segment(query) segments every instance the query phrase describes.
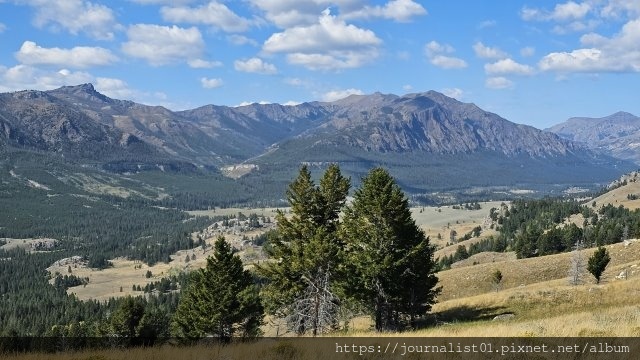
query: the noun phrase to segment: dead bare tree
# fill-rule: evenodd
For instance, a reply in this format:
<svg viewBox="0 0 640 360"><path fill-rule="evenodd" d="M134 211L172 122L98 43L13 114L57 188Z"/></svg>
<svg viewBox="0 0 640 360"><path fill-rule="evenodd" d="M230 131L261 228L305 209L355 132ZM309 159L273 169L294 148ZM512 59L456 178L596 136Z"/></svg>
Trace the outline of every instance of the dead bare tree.
<svg viewBox="0 0 640 360"><path fill-rule="evenodd" d="M303 293L296 299L292 305L292 310L286 319L289 329L298 334L303 334L310 330L313 336L335 330L339 323L339 298L330 290L331 276L331 271L328 269L317 269L312 278L305 276L302 278L308 283Z"/></svg>
<svg viewBox="0 0 640 360"><path fill-rule="evenodd" d="M579 238L574 245L571 259L571 263L569 271L569 283L572 285L578 285L582 283L583 276L585 272L586 268L586 260L582 253L584 246L583 240Z"/></svg>

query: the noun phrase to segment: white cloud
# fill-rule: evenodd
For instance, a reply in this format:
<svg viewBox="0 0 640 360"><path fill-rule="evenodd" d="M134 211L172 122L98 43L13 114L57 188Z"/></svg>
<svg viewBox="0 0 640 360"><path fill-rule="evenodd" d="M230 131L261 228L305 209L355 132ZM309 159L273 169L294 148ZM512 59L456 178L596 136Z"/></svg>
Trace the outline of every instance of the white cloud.
<svg viewBox="0 0 640 360"><path fill-rule="evenodd" d="M203 88L210 89L221 87L224 83L222 79L216 78L208 78L204 77L200 79L201 84Z"/></svg>
<svg viewBox="0 0 640 360"><path fill-rule="evenodd" d="M282 32L273 34L264 44L264 50L268 52L318 52L332 50L352 49L355 47L367 47L380 45L381 41L372 31L359 28L353 25L348 25L343 21L332 15L328 11L324 11L318 22L310 26L293 27Z"/></svg>
<svg viewBox="0 0 640 360"><path fill-rule="evenodd" d="M130 56L146 60L152 65L156 66L163 65L179 61L198 60L204 48L204 42L201 34L197 28L193 27L187 29L174 26L170 27L164 26L145 24L137 24L129 27L127 34L129 40L122 45L122 51Z"/></svg>
<svg viewBox="0 0 640 360"><path fill-rule="evenodd" d="M464 94L463 90L462 90L458 88L446 88L442 90L442 92L443 94L449 97L454 98L458 100L460 100L462 99Z"/></svg>
<svg viewBox="0 0 640 360"><path fill-rule="evenodd" d="M431 41L425 45L425 50L427 54L428 57L434 56L441 53L452 53L455 51L453 47L447 44L443 45L435 41Z"/></svg>
<svg viewBox="0 0 640 360"><path fill-rule="evenodd" d="M445 69L458 69L467 67L467 63L462 59L448 56L441 55L437 55L429 59L431 63L436 66Z"/></svg>
<svg viewBox="0 0 640 360"><path fill-rule="evenodd" d="M112 10L108 7L103 5L81 0L25 0L24 3L32 7L36 10L33 22L35 26L41 28L48 27L55 31L61 28L66 30L72 34L84 33L94 38L104 40L110 40L114 38L114 31L119 28Z"/></svg>
<svg viewBox="0 0 640 360"><path fill-rule="evenodd" d="M128 84L124 81L120 79L113 78L97 77L95 81L95 89L99 92L109 97L116 99L132 99L136 98L136 92L130 88Z"/></svg>
<svg viewBox="0 0 640 360"><path fill-rule="evenodd" d="M444 55L442 54L452 54L455 50L453 47L447 44L441 44L435 41L431 41L425 45L425 52L431 63L436 66L445 69L458 69L467 67L467 63L462 59L450 56Z"/></svg>
<svg viewBox="0 0 640 360"><path fill-rule="evenodd" d="M591 20L585 21L574 21L567 24L557 25L553 27L552 31L557 34L565 34L573 32L582 32L591 31L598 27L601 23L601 20Z"/></svg>
<svg viewBox="0 0 640 360"><path fill-rule="evenodd" d="M520 52L521 56L526 57L530 57L534 55L535 53L535 48L530 46L529 46L521 49Z"/></svg>
<svg viewBox="0 0 640 360"><path fill-rule="evenodd" d="M200 69L205 68L211 68L223 66L223 63L219 61L209 61L201 59L194 59L187 61L188 65L192 68Z"/></svg>
<svg viewBox="0 0 640 360"><path fill-rule="evenodd" d="M254 40L245 36L237 34L233 34L228 36L227 35L227 40L231 43L235 45L247 45L258 46L258 42Z"/></svg>
<svg viewBox="0 0 640 360"><path fill-rule="evenodd" d="M296 106L301 104L301 102L295 101L290 101L292 100L282 103L283 106Z"/></svg>
<svg viewBox="0 0 640 360"><path fill-rule="evenodd" d="M406 92L414 91L413 90L413 86L409 84L405 84L407 85L403 85L402 89Z"/></svg>
<svg viewBox="0 0 640 360"><path fill-rule="evenodd" d="M5 24L4 23L0 23L0 33L3 33L7 28Z"/></svg>
<svg viewBox="0 0 640 360"><path fill-rule="evenodd" d="M487 59L502 59L508 57L508 54L496 47L490 47L486 46L481 42L476 42L473 46L476 56Z"/></svg>
<svg viewBox="0 0 640 360"><path fill-rule="evenodd" d="M535 69L530 66L518 63L511 59L507 58L490 64L485 64L484 68L487 74L494 75L506 75L510 74L519 75L532 75Z"/></svg>
<svg viewBox="0 0 640 360"><path fill-rule="evenodd" d="M322 101L329 102L331 102L345 98L351 95L364 95L363 91L354 88L350 88L350 89L330 91L322 95Z"/></svg>
<svg viewBox="0 0 640 360"><path fill-rule="evenodd" d="M212 1L207 4L197 7L162 7L161 12L162 16L165 21L180 23L201 24L215 27L227 32L243 32L248 30L252 26L252 21L248 19L239 16L231 10L225 5L215 1Z"/></svg>
<svg viewBox="0 0 640 360"><path fill-rule="evenodd" d="M311 25L317 22L318 14L329 7L339 8L341 15L361 8L362 0L249 0L253 5L263 11L266 19L281 28L286 28Z"/></svg>
<svg viewBox="0 0 640 360"><path fill-rule="evenodd" d="M398 22L407 22L416 16L426 15L427 11L422 5L411 0L391 0L383 6L365 6L358 10L344 14L344 17L348 19L353 18L365 18L378 17L387 19L391 19Z"/></svg>
<svg viewBox="0 0 640 360"><path fill-rule="evenodd" d="M256 57L246 60L236 60L234 63L234 68L238 71L251 73L268 74L273 74L277 73L277 68L272 64L264 62L262 59Z"/></svg>
<svg viewBox="0 0 640 360"><path fill-rule="evenodd" d="M524 7L521 11L521 16L524 20L529 21L535 20L536 21L569 21L578 20L584 18L592 9L591 5L587 2L579 3L572 1L568 1L568 2L556 5L552 11L540 9Z"/></svg>
<svg viewBox="0 0 640 360"><path fill-rule="evenodd" d="M17 60L24 64L31 65L44 65L65 66L73 68L87 68L97 66L109 65L117 61L117 57L108 50L100 47L75 47L70 49L52 48L44 48L31 41L25 41L16 55Z"/></svg>
<svg viewBox="0 0 640 360"><path fill-rule="evenodd" d="M257 102L253 101L244 101L233 107L238 107L247 106L255 104L264 105L272 104L272 102L271 102L263 100Z"/></svg>
<svg viewBox="0 0 640 360"><path fill-rule="evenodd" d="M9 68L0 67L0 91L15 91L27 89L40 90L49 90L58 88L67 85L74 85L91 82L93 78L90 74L81 71L75 72L65 69L54 71L44 70L29 65L22 64Z"/></svg>
<svg viewBox="0 0 640 360"><path fill-rule="evenodd" d="M624 0L608 0L608 3L600 10L600 15L606 18L611 18L618 19L624 17L622 16L636 17L640 15L640 2L636 1Z"/></svg>
<svg viewBox="0 0 640 360"><path fill-rule="evenodd" d="M486 79L485 84L486 87L492 89L505 89L513 87L513 82L504 77L491 77Z"/></svg>
<svg viewBox="0 0 640 360"><path fill-rule="evenodd" d="M171 5L182 4L186 4L194 2L196 0L129 0L129 1L140 4L145 5L160 5L164 4Z"/></svg>
<svg viewBox="0 0 640 360"><path fill-rule="evenodd" d="M268 53L287 53L287 58L290 63L303 66L313 70L331 70L358 67L378 56L377 48L382 42L372 31L359 28L345 22L330 14L326 9L315 24L307 26L299 26L287 29L282 32L273 34L263 45L263 50Z"/></svg>
<svg viewBox="0 0 640 360"><path fill-rule="evenodd" d="M603 72L640 72L640 18L628 22L624 25L620 32L609 38L593 33L581 36L581 43L586 47L567 52L557 52L551 53L542 58L538 65L541 70L565 73L578 72L588 72L592 73Z"/></svg>

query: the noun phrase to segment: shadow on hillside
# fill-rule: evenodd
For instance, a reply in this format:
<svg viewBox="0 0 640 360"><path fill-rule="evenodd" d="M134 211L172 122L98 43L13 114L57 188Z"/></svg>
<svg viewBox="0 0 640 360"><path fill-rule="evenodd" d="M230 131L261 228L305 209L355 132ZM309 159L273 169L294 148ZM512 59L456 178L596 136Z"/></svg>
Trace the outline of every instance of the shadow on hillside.
<svg viewBox="0 0 640 360"><path fill-rule="evenodd" d="M494 307L473 307L465 305L438 312L433 313L432 316L420 323L418 327L430 327L439 325L486 320L490 320L499 315L512 314L512 312L506 311L505 307L498 306Z"/></svg>

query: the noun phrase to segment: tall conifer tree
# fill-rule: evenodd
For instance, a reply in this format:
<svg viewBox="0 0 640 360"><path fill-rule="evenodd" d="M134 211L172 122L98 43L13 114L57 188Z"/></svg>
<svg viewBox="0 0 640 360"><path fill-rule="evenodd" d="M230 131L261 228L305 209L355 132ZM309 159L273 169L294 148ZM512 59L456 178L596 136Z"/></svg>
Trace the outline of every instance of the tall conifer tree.
<svg viewBox="0 0 640 360"><path fill-rule="evenodd" d="M348 289L350 295L372 314L377 331L399 330L408 325L415 327L417 319L431 309L439 290L436 286L438 279L434 274L435 266L433 255L434 249L421 229L415 224L408 205L408 201L401 189L387 171L381 168L375 168L363 179L361 187L355 191L353 203L346 208L341 232L346 242L346 264L351 267Z"/></svg>
<svg viewBox="0 0 640 360"><path fill-rule="evenodd" d="M214 253L213 257L208 257L206 268L195 271L192 275L187 289L181 298L172 323L172 332L175 336L196 339L211 335L226 341L235 336L242 337L251 337L259 335L263 316L263 309L259 296L258 290L249 271L243 269L242 261L233 251L229 243L225 241L224 237L219 237L215 243Z"/></svg>
<svg viewBox="0 0 640 360"><path fill-rule="evenodd" d="M298 177L291 183L287 192L287 198L291 208L290 219L280 210L276 216L277 230L274 236L270 238L271 249L270 256L276 261L261 267L263 274L270 280L264 290L264 294L268 301L268 310L272 313L285 318L291 330L300 335L309 332L315 335L327 331L335 326L337 312L340 304L337 286L340 276L341 255L343 246L338 236L339 214L345 202L350 186L350 181L342 175L337 165L330 165L320 180L320 186L315 185L306 166L301 167Z"/></svg>

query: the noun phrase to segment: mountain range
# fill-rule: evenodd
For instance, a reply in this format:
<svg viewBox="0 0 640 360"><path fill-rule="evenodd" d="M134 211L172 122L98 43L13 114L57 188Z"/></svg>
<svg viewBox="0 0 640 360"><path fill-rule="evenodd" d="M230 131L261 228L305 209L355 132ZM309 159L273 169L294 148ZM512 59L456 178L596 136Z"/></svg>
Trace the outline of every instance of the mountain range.
<svg viewBox="0 0 640 360"><path fill-rule="evenodd" d="M617 158L633 161L637 164L640 164L640 117L638 117L626 112L619 112L602 118L579 117L573 117L562 123L547 129L546 130L557 134L563 138L578 142L589 148L601 150Z"/></svg>
<svg viewBox="0 0 640 360"><path fill-rule="evenodd" d="M6 151L33 151L63 158L67 161L116 173L135 173L140 171L217 172L228 167L239 166L249 170L240 174L257 182L263 179L289 181L303 162L317 169L336 161L356 182L373 166L386 166L406 190L416 193L480 186L508 186L516 184L576 184L606 182L632 168L631 164L590 149L584 144L530 126L515 124L469 103L463 103L434 91L401 96L384 94L355 95L333 102L310 102L297 105L261 104L233 107L210 105L183 111L171 111L163 107L138 104L131 101L112 99L96 91L90 83L47 91L29 90L0 94L0 146Z"/></svg>

